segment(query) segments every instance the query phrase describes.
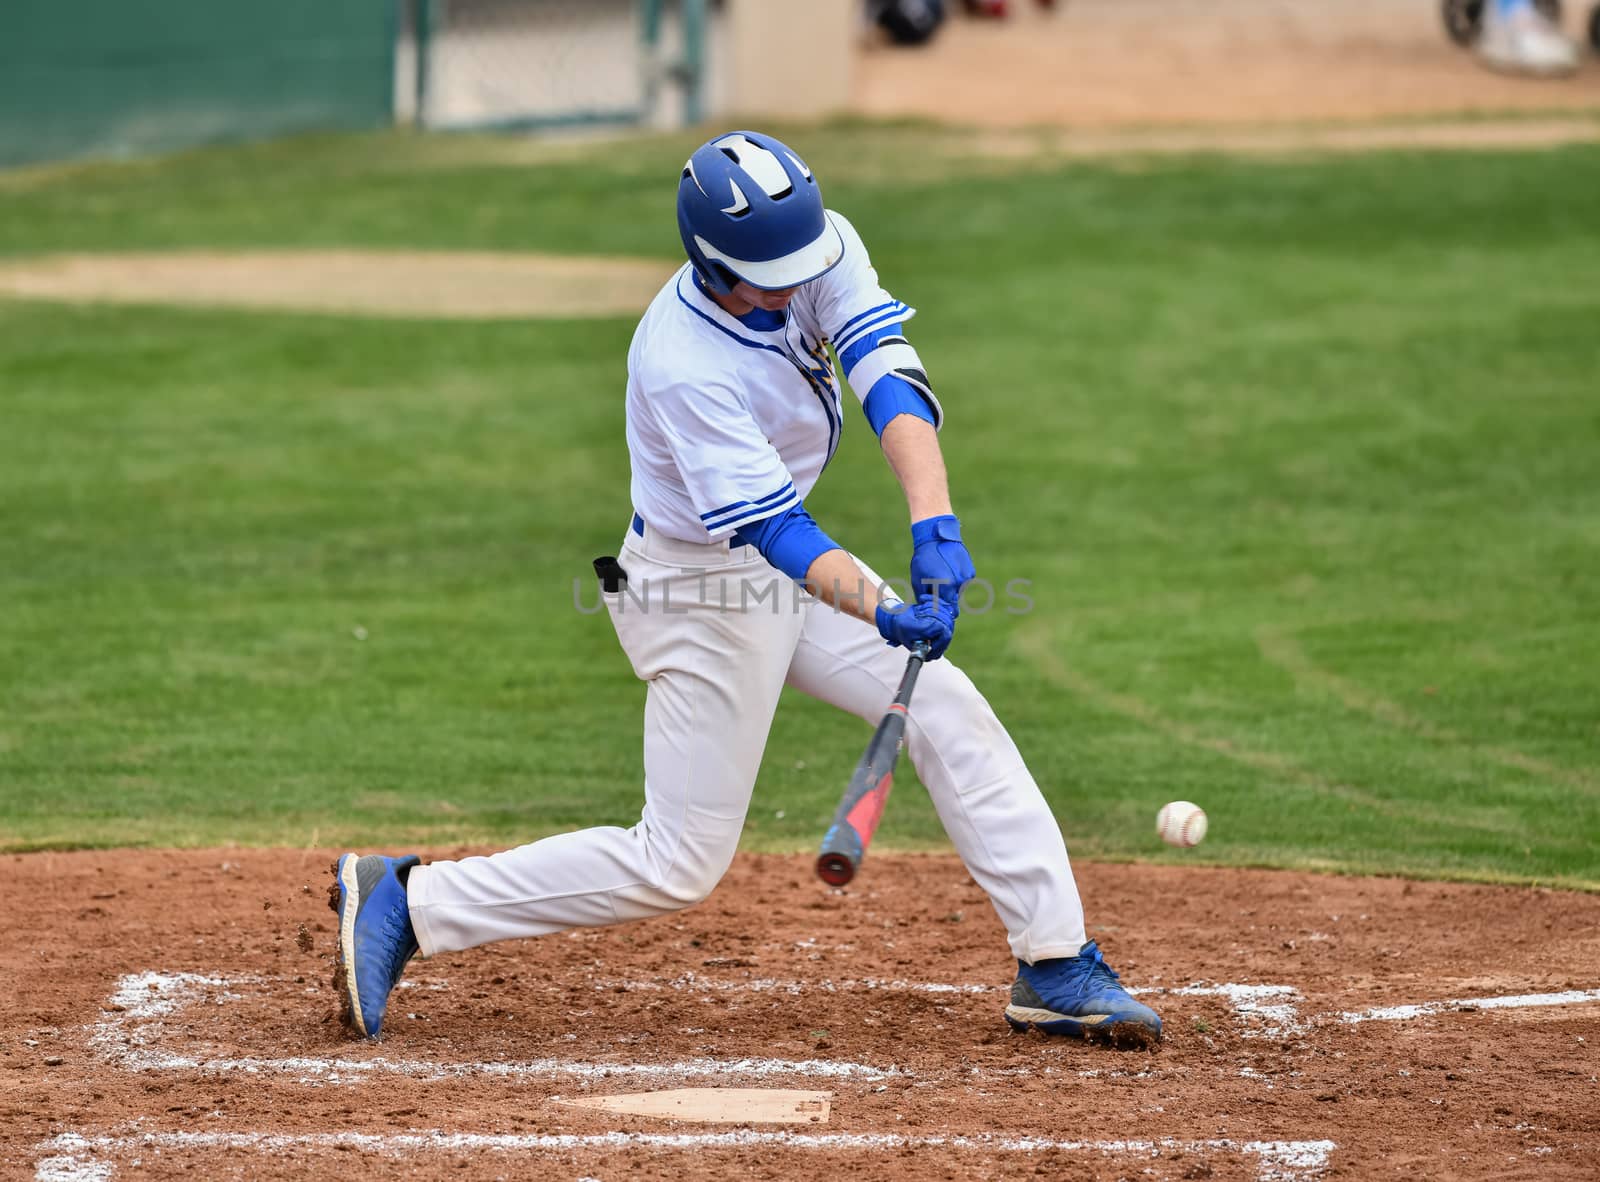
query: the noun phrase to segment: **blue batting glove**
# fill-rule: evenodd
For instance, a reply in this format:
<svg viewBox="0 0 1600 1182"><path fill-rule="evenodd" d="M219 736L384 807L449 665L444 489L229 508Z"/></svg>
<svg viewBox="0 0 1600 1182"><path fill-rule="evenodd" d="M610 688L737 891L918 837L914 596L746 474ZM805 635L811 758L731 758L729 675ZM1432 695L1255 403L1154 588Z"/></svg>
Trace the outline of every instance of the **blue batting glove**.
<svg viewBox="0 0 1600 1182"><path fill-rule="evenodd" d="M912 593L920 599L934 595L951 609L952 619L959 614L959 596L962 587L977 576L970 554L962 541L959 520L953 515L939 515L913 523L911 528L914 551L910 567Z"/></svg>
<svg viewBox="0 0 1600 1182"><path fill-rule="evenodd" d="M913 605L898 603L891 606L880 604L875 613L878 630L890 645L910 648L919 642L928 645L927 659L934 660L942 656L952 640L955 620L953 609L929 597Z"/></svg>

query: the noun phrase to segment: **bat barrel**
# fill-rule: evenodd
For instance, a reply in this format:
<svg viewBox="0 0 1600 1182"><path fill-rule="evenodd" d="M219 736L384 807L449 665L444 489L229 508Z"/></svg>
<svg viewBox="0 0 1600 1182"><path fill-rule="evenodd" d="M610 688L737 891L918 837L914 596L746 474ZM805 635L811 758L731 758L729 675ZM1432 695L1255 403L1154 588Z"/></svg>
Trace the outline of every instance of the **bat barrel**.
<svg viewBox="0 0 1600 1182"><path fill-rule="evenodd" d="M830 886L841 887L853 880L877 827L889 795L905 729L911 694L928 650L925 644L918 644L910 653L900 686L855 771L821 845L816 865L817 876Z"/></svg>

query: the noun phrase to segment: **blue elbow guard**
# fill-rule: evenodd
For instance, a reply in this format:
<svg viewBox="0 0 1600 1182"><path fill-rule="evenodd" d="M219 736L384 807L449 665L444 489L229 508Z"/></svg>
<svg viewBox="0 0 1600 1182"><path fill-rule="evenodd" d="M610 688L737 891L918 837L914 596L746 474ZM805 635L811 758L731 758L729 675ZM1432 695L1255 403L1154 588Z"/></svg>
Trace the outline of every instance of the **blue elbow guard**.
<svg viewBox="0 0 1600 1182"><path fill-rule="evenodd" d="M732 537L734 544L754 545L771 564L797 582L803 582L811 566L820 555L840 546L824 533L802 505L798 503L786 511L740 527Z"/></svg>

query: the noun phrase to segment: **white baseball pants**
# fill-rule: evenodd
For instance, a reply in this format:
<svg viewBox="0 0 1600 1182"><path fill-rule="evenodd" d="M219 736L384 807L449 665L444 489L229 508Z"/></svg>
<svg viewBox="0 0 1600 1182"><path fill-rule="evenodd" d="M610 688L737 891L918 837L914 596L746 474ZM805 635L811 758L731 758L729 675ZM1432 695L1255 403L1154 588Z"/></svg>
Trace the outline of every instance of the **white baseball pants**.
<svg viewBox="0 0 1600 1182"><path fill-rule="evenodd" d="M625 590L603 595L623 649L648 688L644 722L645 805L633 828L601 827L552 836L494 856L435 862L412 870L408 883L410 914L424 956L496 941L641 919L691 906L710 894L734 856L783 684L876 723L890 702L904 669L906 652L886 646L874 628L804 594L751 547L693 544L663 537L647 527L644 538L629 531L619 560L630 578ZM958 852L1005 924L1013 954L1026 962L1076 954L1086 938L1082 909L1060 829L1008 733L967 676L946 659L924 666L908 715L907 752Z"/></svg>

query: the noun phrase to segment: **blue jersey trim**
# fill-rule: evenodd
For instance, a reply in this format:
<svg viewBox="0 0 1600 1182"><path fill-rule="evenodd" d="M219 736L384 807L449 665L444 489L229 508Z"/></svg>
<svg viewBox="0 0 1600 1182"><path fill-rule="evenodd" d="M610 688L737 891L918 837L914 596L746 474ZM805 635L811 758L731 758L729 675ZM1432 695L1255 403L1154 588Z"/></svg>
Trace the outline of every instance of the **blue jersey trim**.
<svg viewBox="0 0 1600 1182"><path fill-rule="evenodd" d="M839 328L837 336L841 338L847 336L852 326L859 321L879 312L897 305L898 301L892 300L863 312L852 318Z"/></svg>
<svg viewBox="0 0 1600 1182"><path fill-rule="evenodd" d="M737 516L743 515L735 511L751 508L762 508L793 491L792 480L775 491L753 501L739 501L699 515L709 529L719 528L719 524L711 519L723 517L731 513Z"/></svg>
<svg viewBox="0 0 1600 1182"><path fill-rule="evenodd" d="M879 315L836 339L834 343L836 350L847 350L853 341L865 333L877 328L902 322L909 317L910 309L902 304L897 304Z"/></svg>
<svg viewBox="0 0 1600 1182"><path fill-rule="evenodd" d="M715 525L707 525L708 532L718 532L729 529L733 530L738 537L738 531L746 528L751 524L781 513L800 501L792 487L784 498L763 506L753 506L732 517L726 519Z"/></svg>
<svg viewBox="0 0 1600 1182"><path fill-rule="evenodd" d="M693 305L683 294L680 287L675 293L686 308L724 334L744 345L751 348L770 351L786 357L788 353L776 346L762 342L747 339L723 325L710 315Z"/></svg>
<svg viewBox="0 0 1600 1182"><path fill-rule="evenodd" d="M839 353L840 360L846 374L863 358L887 338L904 335L897 322L877 327L863 335L857 337Z"/></svg>
<svg viewBox="0 0 1600 1182"><path fill-rule="evenodd" d="M785 328L785 341L791 360L806 378L824 411L829 430L828 450L823 465L824 471L836 452L842 432L842 413L837 403L837 390L832 379L832 367L827 355L825 346L819 343L815 351L806 353L817 365L816 369L807 366L796 353L789 340L788 332ZM800 333L800 345L805 346L804 336Z"/></svg>

